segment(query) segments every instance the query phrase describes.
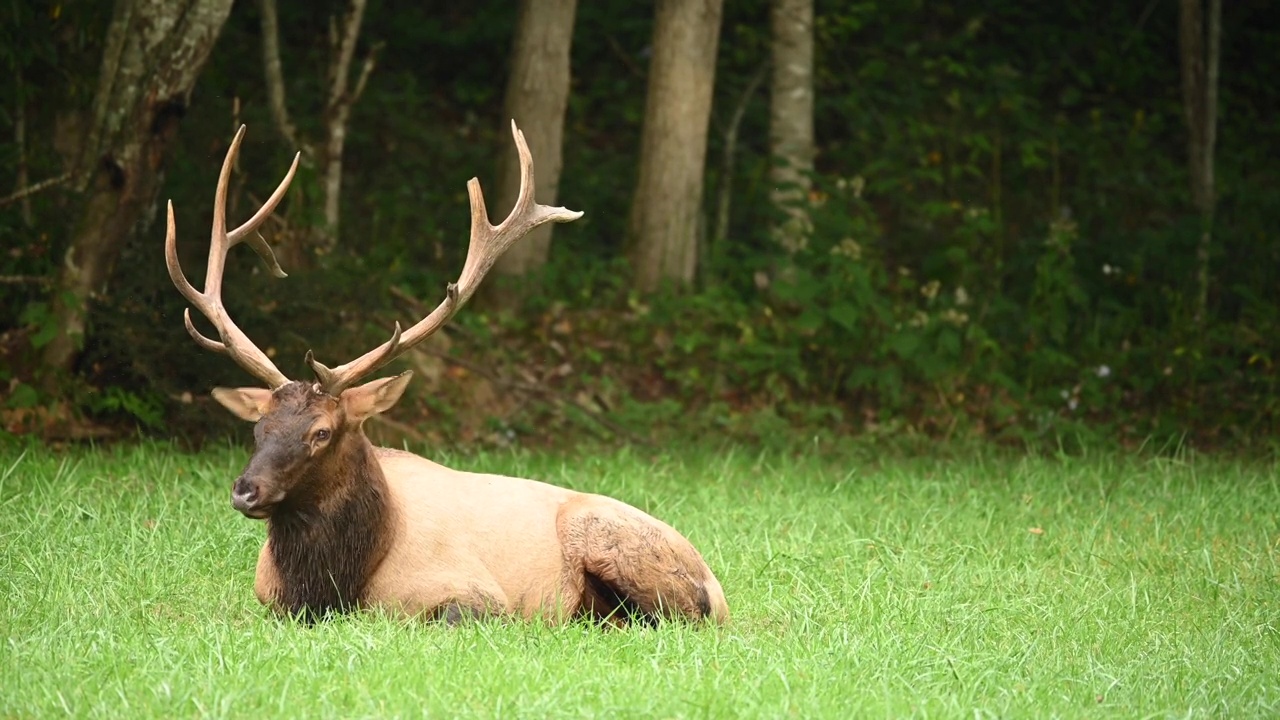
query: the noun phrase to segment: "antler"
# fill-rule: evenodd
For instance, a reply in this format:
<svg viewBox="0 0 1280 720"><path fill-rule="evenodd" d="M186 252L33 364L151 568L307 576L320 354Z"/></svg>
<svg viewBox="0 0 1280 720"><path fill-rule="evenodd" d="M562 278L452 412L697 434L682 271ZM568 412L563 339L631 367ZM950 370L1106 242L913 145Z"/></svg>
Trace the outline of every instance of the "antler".
<svg viewBox="0 0 1280 720"><path fill-rule="evenodd" d="M511 126L519 157L521 176L519 195L514 207L506 219L495 227L489 223L485 202L478 179L472 178L467 185L471 208L471 224L469 248L462 272L457 282L447 284L445 298L430 314L402 333L400 325L396 323L391 339L349 363L331 369L315 360L310 350L305 357L324 391L335 397L363 377L385 365L441 328L471 297L487 273L501 255L518 240L534 228L549 222L569 222L581 217L582 212L536 204L534 197L534 178L532 157L523 134L512 120Z"/></svg>
<svg viewBox="0 0 1280 720"><path fill-rule="evenodd" d="M180 266L176 249L176 229L172 200L168 204L167 229L165 251L167 268L172 281L183 296L212 323L220 336L221 342L210 339L197 331L191 319L190 308L184 311L184 323L189 334L204 349L229 355L244 369L274 389L288 383L288 379L272 362L231 320L221 300L222 280L227 252L242 241L249 243L276 277L286 277L266 242L256 231L271 214L284 196L298 167L299 152L281 183L259 210L247 221L230 232L226 230L225 210L227 190L232 168L245 132L243 124L237 132L224 160L215 194L211 239L204 292L197 291L186 278Z"/></svg>

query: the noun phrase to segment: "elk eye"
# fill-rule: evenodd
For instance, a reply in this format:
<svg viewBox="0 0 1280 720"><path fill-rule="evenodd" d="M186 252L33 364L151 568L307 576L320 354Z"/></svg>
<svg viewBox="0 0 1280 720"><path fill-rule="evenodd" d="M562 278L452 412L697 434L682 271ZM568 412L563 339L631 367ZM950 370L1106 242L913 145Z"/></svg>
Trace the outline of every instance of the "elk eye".
<svg viewBox="0 0 1280 720"><path fill-rule="evenodd" d="M314 437L315 441L324 441L330 438L330 430L322 428L315 432Z"/></svg>

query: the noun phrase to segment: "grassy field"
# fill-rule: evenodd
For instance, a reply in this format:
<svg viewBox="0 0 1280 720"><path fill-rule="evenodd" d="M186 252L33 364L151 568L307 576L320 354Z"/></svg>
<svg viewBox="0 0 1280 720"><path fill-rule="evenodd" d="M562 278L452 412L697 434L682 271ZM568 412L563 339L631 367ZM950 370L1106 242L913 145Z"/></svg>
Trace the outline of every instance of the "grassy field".
<svg viewBox="0 0 1280 720"><path fill-rule="evenodd" d="M972 454L957 458L880 458L863 451L840 461L704 451L680 455L616 452L580 457L500 456L445 458L456 466L530 476L627 500L671 522L695 542L724 583L735 621L722 629L675 626L617 631L493 621L452 628L359 615L309 628L271 618L252 597L252 569L265 529L229 508L228 489L246 457L240 449L186 455L160 445L95 451L0 451L0 719L68 715L114 717L797 717L1275 717L1280 715L1280 484L1273 464L1108 455L1066 460Z"/></svg>

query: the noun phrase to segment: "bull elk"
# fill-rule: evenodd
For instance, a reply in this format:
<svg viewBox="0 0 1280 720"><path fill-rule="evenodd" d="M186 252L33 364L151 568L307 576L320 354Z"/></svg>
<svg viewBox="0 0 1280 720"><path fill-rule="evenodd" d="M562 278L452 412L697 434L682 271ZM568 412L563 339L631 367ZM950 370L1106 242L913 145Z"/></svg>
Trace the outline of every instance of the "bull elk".
<svg viewBox="0 0 1280 720"><path fill-rule="evenodd" d="M573 221L582 213L535 204L532 158L522 133L512 122L522 181L514 210L497 226L490 225L478 179L468 183L471 212L469 249L460 277L434 311L403 332L398 322L389 340L349 363L330 369L306 353L315 381L289 380L229 317L221 296L227 251L246 240L278 278L284 276L269 247L256 231L283 198L297 169L297 157L281 183L260 210L240 227L227 231L225 209L228 180L246 128L241 127L226 154L215 193L211 240L204 291L195 290L178 263L173 205L169 202L165 251L168 271L179 292L216 327L220 340L209 339L194 327L189 307L183 316L187 331L201 348L228 355L268 387L214 388L213 397L235 415L254 424L255 450L231 491L231 506L249 518L266 520L267 536L256 563L255 592L259 601L283 613L307 619L369 607L411 616L457 621L470 616L506 614L558 622L579 616L621 625L633 619L651 623L667 617L725 622L730 614L721 586L697 550L672 527L625 503L532 480L453 470L411 453L373 446L363 432L363 421L392 407L404 393L412 372L355 384L438 330L466 303L499 256L526 233L544 223Z"/></svg>

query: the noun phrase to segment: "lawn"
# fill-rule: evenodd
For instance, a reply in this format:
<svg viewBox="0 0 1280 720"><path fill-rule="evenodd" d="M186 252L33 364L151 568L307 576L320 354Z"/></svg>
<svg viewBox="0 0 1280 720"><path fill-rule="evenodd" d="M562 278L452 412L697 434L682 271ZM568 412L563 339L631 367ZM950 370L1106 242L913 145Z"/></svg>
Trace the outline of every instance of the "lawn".
<svg viewBox="0 0 1280 720"><path fill-rule="evenodd" d="M228 489L247 456L237 448L185 454L159 444L91 451L0 450L0 719L69 715L113 717L799 717L1274 717L1280 714L1280 489L1274 464L1206 458L1109 455L1040 459L990 452L882 457L863 448L840 460L722 451L607 451L579 456L489 455L444 458L454 466L523 475L622 498L672 523L697 544L724 585L735 619L725 628L667 625L618 631L486 620L454 628L363 615L307 627L270 617L253 598L253 566L265 529L229 508Z"/></svg>

